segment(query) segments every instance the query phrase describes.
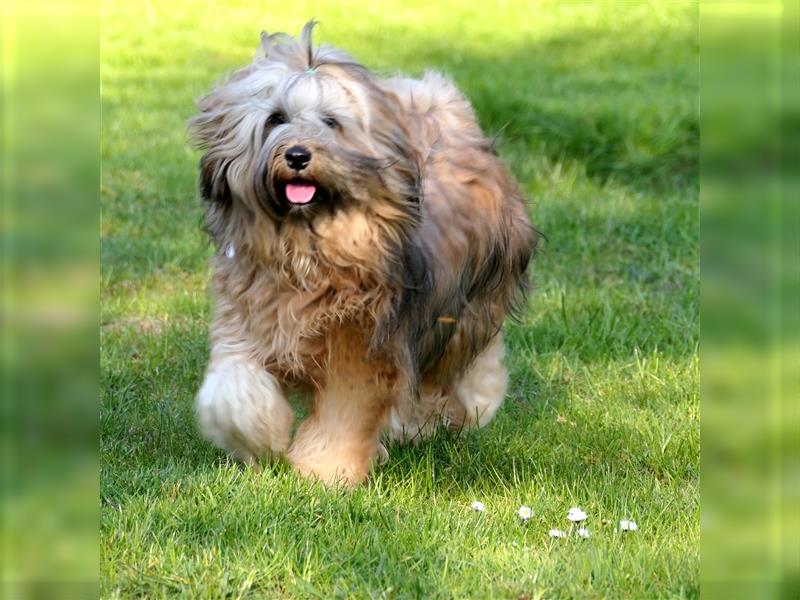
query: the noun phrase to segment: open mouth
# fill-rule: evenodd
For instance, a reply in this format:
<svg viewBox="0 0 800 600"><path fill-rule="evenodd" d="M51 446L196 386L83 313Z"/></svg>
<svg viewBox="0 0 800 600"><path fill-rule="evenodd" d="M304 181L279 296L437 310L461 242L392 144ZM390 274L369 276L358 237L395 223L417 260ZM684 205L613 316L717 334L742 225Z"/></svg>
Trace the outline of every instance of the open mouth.
<svg viewBox="0 0 800 600"><path fill-rule="evenodd" d="M284 195L287 202L292 205L300 206L309 204L321 195L316 183L305 180L296 180L287 182L283 186Z"/></svg>

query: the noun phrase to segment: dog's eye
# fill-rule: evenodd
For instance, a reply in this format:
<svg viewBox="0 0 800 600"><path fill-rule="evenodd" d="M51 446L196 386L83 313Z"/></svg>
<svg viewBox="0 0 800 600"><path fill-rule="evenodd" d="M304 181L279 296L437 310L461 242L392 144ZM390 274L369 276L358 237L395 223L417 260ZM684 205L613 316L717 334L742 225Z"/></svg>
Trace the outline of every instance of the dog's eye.
<svg viewBox="0 0 800 600"><path fill-rule="evenodd" d="M338 128L339 127L339 123L334 117L328 116L326 116L322 118L322 120L329 128L334 129Z"/></svg>
<svg viewBox="0 0 800 600"><path fill-rule="evenodd" d="M274 126L280 125L286 123L286 118L284 114L280 112L275 112L270 115L267 121L267 125Z"/></svg>

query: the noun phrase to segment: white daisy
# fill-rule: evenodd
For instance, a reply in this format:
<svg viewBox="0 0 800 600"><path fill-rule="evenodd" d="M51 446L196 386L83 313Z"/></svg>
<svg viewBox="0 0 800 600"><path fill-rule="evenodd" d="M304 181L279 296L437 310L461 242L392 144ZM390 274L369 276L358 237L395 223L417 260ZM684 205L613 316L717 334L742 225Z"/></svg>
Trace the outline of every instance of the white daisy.
<svg viewBox="0 0 800 600"><path fill-rule="evenodd" d="M577 530L577 535L582 538L587 539L591 538L591 534L589 530L583 527L582 527Z"/></svg>
<svg viewBox="0 0 800 600"><path fill-rule="evenodd" d="M485 504L481 502L476 500L471 503L471 508L475 511L480 512L484 512L485 510Z"/></svg>
<svg viewBox="0 0 800 600"><path fill-rule="evenodd" d="M518 510L518 515L524 522L531 518L532 514L531 508L523 505Z"/></svg>
<svg viewBox="0 0 800 600"><path fill-rule="evenodd" d="M578 507L572 507L569 511L567 516L568 520L574 523L578 523L583 521L587 519L587 514Z"/></svg>
<svg viewBox="0 0 800 600"><path fill-rule="evenodd" d="M564 531L557 529L552 529L548 532L550 536L550 537L557 538L566 538L566 534Z"/></svg>
<svg viewBox="0 0 800 600"><path fill-rule="evenodd" d="M619 526L621 531L637 531L638 527L635 521L631 520L620 520Z"/></svg>

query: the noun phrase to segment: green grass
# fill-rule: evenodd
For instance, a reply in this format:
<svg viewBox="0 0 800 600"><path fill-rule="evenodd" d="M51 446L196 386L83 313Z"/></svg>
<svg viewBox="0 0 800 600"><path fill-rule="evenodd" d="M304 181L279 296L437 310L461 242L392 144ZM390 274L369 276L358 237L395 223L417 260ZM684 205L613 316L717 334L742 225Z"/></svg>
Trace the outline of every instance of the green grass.
<svg viewBox="0 0 800 600"><path fill-rule="evenodd" d="M102 431L102 597L482 597L665 598L698 596L699 542L697 113L696 8L693 4L462 2L431 3L189 3L106 3L103 8ZM202 206L195 193L197 154L187 146L184 125L198 96L225 72L250 60L261 29L297 31L313 15L321 21L316 38L347 48L370 67L384 73L436 68L452 76L473 102L485 132L501 133L501 150L532 202L532 218L549 239L532 265L536 289L521 322L507 325L511 385L506 403L489 427L458 440L446 435L412 448L396 448L369 485L350 492L327 490L301 479L281 463L258 472L235 465L198 436L191 404L207 359L210 304L206 290L209 247L201 230ZM588 512L592 540L550 540L549 528L567 529L566 512L574 504ZM619 518L635 518L641 530L625 537L614 530ZM514 514L521 503L533 507L534 517L523 527ZM474 498L487 504L484 515L468 510Z"/></svg>

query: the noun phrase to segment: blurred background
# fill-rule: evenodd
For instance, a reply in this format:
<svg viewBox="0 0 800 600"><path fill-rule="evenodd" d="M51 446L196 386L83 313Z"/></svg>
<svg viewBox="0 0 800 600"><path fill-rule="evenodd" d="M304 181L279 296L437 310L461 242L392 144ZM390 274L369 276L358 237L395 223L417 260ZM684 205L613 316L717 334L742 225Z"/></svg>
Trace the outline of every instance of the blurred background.
<svg viewBox="0 0 800 600"><path fill-rule="evenodd" d="M800 506L799 424L800 366L800 261L798 191L798 19L796 2L708 2L698 5L700 30L701 202L702 588L709 597L797 597ZM98 393L100 177L100 52L113 52L116 43L137 44L137 39L104 38L111 48L100 48L101 18L124 9L120 3L2 2L2 237L3 241L2 410L2 597L96 597L98 561ZM570 124L559 118L557 104L544 98L533 113L511 86L500 90L490 76L495 63L523 77L529 45L522 28L488 30L479 23L488 9L514 24L520 17L518 3L480 3L463 6L463 45L440 47L435 28L419 30L415 43L394 48L391 62L369 65L386 70L426 62L425 47L436 58L446 54L470 76L469 96L477 103L503 110L481 114L483 124L496 130L506 125L508 112L537 115L535 120L516 119L509 124L552 141L540 151L549 156L581 154L594 175L633 179L644 174L669 184L671 174L686 167L694 152L663 165L651 145L663 122L644 122L638 144L592 147L613 125L601 107L623 99L593 95L587 82L586 109L593 119ZM615 61L641 49L596 47L591 37L592 10L583 11L536 49L542 62L553 61L549 91L556 97L562 68L554 58L566 44L573 59L612 73ZM414 7L398 7L384 12L381 20L360 19L360 30L327 36L325 41L344 46L357 55L398 28L414 33ZM162 38L164 46L186 43L179 33L200 25L208 37L196 54L213 68L216 48L233 42L214 33L214 3L203 3ZM471 35L498 45L492 57L470 55ZM315 7L309 2L285 28L297 31ZM158 248L181 256L168 225ZM373 5L343 2L339 10L369 15ZM659 61L657 40L649 45L652 61ZM249 38L232 41L243 49L255 46ZM483 100L501 94L502 103ZM107 274L122 282L126 273ZM111 246L110 253L132 250ZM593 138L593 126L605 133ZM242 50L241 63L252 55Z"/></svg>
<svg viewBox="0 0 800 600"><path fill-rule="evenodd" d="M701 224L701 568L703 593L717 597L797 597L800 592L800 452L800 331L800 271L798 161L798 122L800 103L798 72L798 2L710 2L700 4Z"/></svg>
<svg viewBox="0 0 800 600"><path fill-rule="evenodd" d="M98 560L98 442L99 180L99 8L92 3L10 2L2 1L2 224L2 345L0 353L2 456L2 507L0 565L2 598L96 597Z"/></svg>

